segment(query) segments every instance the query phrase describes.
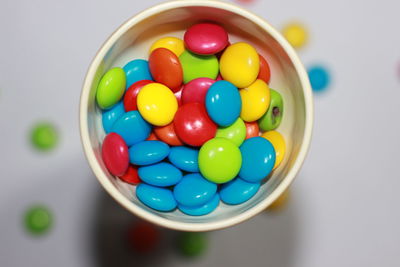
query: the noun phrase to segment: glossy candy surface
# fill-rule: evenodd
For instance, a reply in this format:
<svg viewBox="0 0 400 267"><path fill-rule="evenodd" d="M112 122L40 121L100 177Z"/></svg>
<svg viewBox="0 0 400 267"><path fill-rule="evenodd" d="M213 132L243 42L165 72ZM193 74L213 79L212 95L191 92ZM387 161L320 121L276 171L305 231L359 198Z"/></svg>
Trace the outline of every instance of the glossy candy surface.
<svg viewBox="0 0 400 267"><path fill-rule="evenodd" d="M264 131L268 131L276 129L280 124L283 116L284 108L284 103L281 95L276 91L272 89L270 89L270 104L268 109L266 113L262 116L258 122L259 124L259 128Z"/></svg>
<svg viewBox="0 0 400 267"><path fill-rule="evenodd" d="M144 141L139 143L135 144L129 148L130 163L137 165L147 165L156 163L161 161L168 156L170 151L169 147L166 143L159 141Z"/></svg>
<svg viewBox="0 0 400 267"><path fill-rule="evenodd" d="M183 52L184 50L184 43L181 39L174 37L164 37L155 41L152 45L150 49L149 54L151 54L151 52L158 48L165 48L169 50L175 54L178 58Z"/></svg>
<svg viewBox="0 0 400 267"><path fill-rule="evenodd" d="M124 174L128 168L129 164L129 159L128 148L125 142L119 134L113 133L109 133L105 138L102 145L102 158L106 167L112 175L120 176Z"/></svg>
<svg viewBox="0 0 400 267"><path fill-rule="evenodd" d="M160 211L170 211L176 208L177 203L172 193L169 189L152 186L144 183L140 183L136 188L136 195L140 201L150 208Z"/></svg>
<svg viewBox="0 0 400 267"><path fill-rule="evenodd" d="M155 140L159 141L158 137L156 136L154 132L151 132L147 139L146 140L150 141L154 141Z"/></svg>
<svg viewBox="0 0 400 267"><path fill-rule="evenodd" d="M155 127L154 130L155 135L162 141L170 145L171 146L181 146L184 144L183 143L178 137L175 131L173 122L169 124L161 127Z"/></svg>
<svg viewBox="0 0 400 267"><path fill-rule="evenodd" d="M191 102L195 102L203 104L205 103L205 99L207 92L210 87L215 81L209 78L197 78L190 81L190 82L185 85L182 91L182 104L191 103Z"/></svg>
<svg viewBox="0 0 400 267"><path fill-rule="evenodd" d="M270 90L268 86L264 81L258 79L247 88L240 90L240 94L242 102L242 107L241 111L240 116L244 121L248 122L252 122L257 120L261 118L266 112L270 104Z"/></svg>
<svg viewBox="0 0 400 267"><path fill-rule="evenodd" d="M168 157L169 161L174 165L180 169L187 172L199 172L198 161L198 155L199 151L195 149L187 147L188 146L176 146L178 147L173 147L170 149L170 153Z"/></svg>
<svg viewBox="0 0 400 267"><path fill-rule="evenodd" d="M137 184L141 182L141 181L138 174L138 167L133 165L129 165L128 169L127 170L124 175L118 177L121 179L121 180L127 183L132 184Z"/></svg>
<svg viewBox="0 0 400 267"><path fill-rule="evenodd" d="M220 62L220 72L223 78L233 84L239 88L244 88L252 84L256 79L259 73L260 66L259 57L257 52L254 47L246 43L238 42L227 47L221 57Z"/></svg>
<svg viewBox="0 0 400 267"><path fill-rule="evenodd" d="M154 125L159 126L164 126L172 122L173 119L178 108L178 105L176 97L170 89L164 85L159 83L152 83L144 86L140 91L137 97L137 101L138 109L145 120Z"/></svg>
<svg viewBox="0 0 400 267"><path fill-rule="evenodd" d="M256 137L259 136L259 127L257 122L245 122L246 130L246 135L245 139L248 139L252 137Z"/></svg>
<svg viewBox="0 0 400 267"><path fill-rule="evenodd" d="M161 187L165 187L174 185L178 183L182 178L182 172L174 166L168 163L162 162L157 164L141 167L138 169L138 173L141 180L148 184Z"/></svg>
<svg viewBox="0 0 400 267"><path fill-rule="evenodd" d="M180 182L174 187L173 192L175 198L179 204L190 207L199 206L204 204L213 198L217 190L217 185L205 179L201 174L197 173L192 173L194 174L189 174L184 176Z"/></svg>
<svg viewBox="0 0 400 267"><path fill-rule="evenodd" d="M227 127L219 127L216 134L216 137L220 137L225 138L229 140L235 144L236 146L240 146L243 142L245 140L246 134L246 127L243 121L239 117L233 124Z"/></svg>
<svg viewBox="0 0 400 267"><path fill-rule="evenodd" d="M180 107L176 113L174 121L174 126L176 133L180 140L189 145L194 146L200 146L207 141L214 137L217 130L217 126L209 117L203 105L198 103L189 103Z"/></svg>
<svg viewBox="0 0 400 267"><path fill-rule="evenodd" d="M227 139L217 137L219 138L214 138L205 143L201 148L199 152L199 168L202 175L207 179L212 182L217 183L225 183L233 179L238 173L241 167L242 161L242 157L239 148L233 143Z"/></svg>
<svg viewBox="0 0 400 267"><path fill-rule="evenodd" d="M124 96L123 102L125 109L126 112L139 109L137 107L137 96L142 87L148 84L154 82L150 80L140 80L131 85L126 92Z"/></svg>
<svg viewBox="0 0 400 267"><path fill-rule="evenodd" d="M111 108L114 105L121 99L125 91L126 81L126 77L124 71L120 68L112 68L104 74L104 75L101 79L97 88L96 95L97 104L98 104L100 108L105 109Z"/></svg>
<svg viewBox="0 0 400 267"><path fill-rule="evenodd" d="M183 80L185 84L196 78L209 78L215 80L218 74L219 66L218 59L214 55L206 56L197 55L186 50L180 55L179 59L181 63L183 70Z"/></svg>
<svg viewBox="0 0 400 267"><path fill-rule="evenodd" d="M102 113L102 122L105 133L107 133L111 132L112 127L117 119L118 119L125 113L124 104L121 102L119 102L110 109Z"/></svg>
<svg viewBox="0 0 400 267"><path fill-rule="evenodd" d="M284 157L286 150L286 146L285 141L283 137L279 132L275 131L268 131L264 133L260 136L270 141L272 144L274 148L276 156L275 164L274 165L274 169L278 167L282 161Z"/></svg>
<svg viewBox="0 0 400 267"><path fill-rule="evenodd" d="M151 73L154 80L165 85L169 88L174 92L176 92L180 90L183 79L183 73L181 64L177 56L171 51L165 48L157 48L150 54L149 59L149 68Z"/></svg>
<svg viewBox="0 0 400 267"><path fill-rule="evenodd" d="M260 63L260 68L259 73L257 79L261 79L262 80L268 84L270 81L271 73L269 65L265 58L263 56L259 55Z"/></svg>
<svg viewBox="0 0 400 267"><path fill-rule="evenodd" d="M242 163L239 174L239 177L248 182L259 182L268 176L272 170L275 163L275 151L272 144L264 138L260 137L254 137L244 141L244 142L240 148L240 150L242 157Z"/></svg>
<svg viewBox="0 0 400 267"><path fill-rule="evenodd" d="M218 207L220 200L219 194L214 194L214 197L203 205L195 206L189 207L191 206L186 206L179 204L178 205L178 209L182 212L188 215L195 216L200 216L208 214L215 210Z"/></svg>
<svg viewBox="0 0 400 267"><path fill-rule="evenodd" d="M207 112L211 119L217 124L224 127L228 126L232 124L236 121L240 114L242 105L241 103L241 99L238 89L231 83L223 80L215 82L211 85L206 94L205 101Z"/></svg>
<svg viewBox="0 0 400 267"><path fill-rule="evenodd" d="M114 124L111 131L116 133L120 135L124 140L129 147L134 144L145 140L149 135L151 131L151 125L146 122L142 117L138 111L130 111L122 115Z"/></svg>
<svg viewBox="0 0 400 267"><path fill-rule="evenodd" d="M236 178L230 182L226 184L222 185L221 189L219 193L222 201L227 204L234 205L240 204L245 202L251 198L256 194L260 187L260 183L251 183L243 180L239 178Z"/></svg>
<svg viewBox="0 0 400 267"><path fill-rule="evenodd" d="M194 25L187 29L184 36L184 41L187 48L192 52L202 55L210 55L215 54L223 50L227 46L228 42L228 35L224 28L216 24L208 23L200 23Z"/></svg>
<svg viewBox="0 0 400 267"><path fill-rule="evenodd" d="M125 72L126 76L126 88L128 88L133 84L138 81L143 80L153 80L149 69L148 63L146 60L140 59L135 59L126 64L123 68Z"/></svg>

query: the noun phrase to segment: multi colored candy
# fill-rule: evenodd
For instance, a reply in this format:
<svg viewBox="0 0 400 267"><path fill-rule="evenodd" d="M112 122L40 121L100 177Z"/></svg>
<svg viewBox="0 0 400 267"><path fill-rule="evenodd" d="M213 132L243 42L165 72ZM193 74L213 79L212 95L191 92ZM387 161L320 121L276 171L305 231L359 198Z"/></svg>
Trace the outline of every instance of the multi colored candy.
<svg viewBox="0 0 400 267"><path fill-rule="evenodd" d="M150 48L148 60L134 59L121 68L113 68L106 72L99 83L96 95L97 104L102 111L102 123L106 135L102 144L102 158L105 166L111 175L118 177L120 181L131 184L135 189L136 196L144 205L157 211L168 212L176 209L190 216L203 216L217 209L221 201L229 205L238 205L251 199L270 175L283 161L287 147L283 135L276 131L283 118L283 98L277 91L270 89L271 68L268 61L250 43L240 42L231 44L226 30L219 25L207 22L191 25L184 35L184 40L170 36L156 40Z"/></svg>

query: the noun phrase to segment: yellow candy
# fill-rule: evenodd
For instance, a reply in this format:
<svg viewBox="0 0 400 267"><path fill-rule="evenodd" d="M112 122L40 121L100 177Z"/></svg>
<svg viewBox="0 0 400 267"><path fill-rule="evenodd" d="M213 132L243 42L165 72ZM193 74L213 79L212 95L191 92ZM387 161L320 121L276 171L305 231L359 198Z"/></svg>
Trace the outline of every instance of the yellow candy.
<svg viewBox="0 0 400 267"><path fill-rule="evenodd" d="M139 92L137 98L137 102L138 110L145 120L154 125L159 126L163 126L167 125L172 122L173 119L178 108L178 105L176 97L170 89L164 85L159 83L151 83L144 86Z"/></svg>
<svg viewBox="0 0 400 267"><path fill-rule="evenodd" d="M271 142L275 150L276 156L276 160L273 169L277 168L282 161L284 157L286 149L286 146L285 141L283 137L279 132L275 131L266 131L268 132L264 132L261 136Z"/></svg>
<svg viewBox="0 0 400 267"><path fill-rule="evenodd" d="M149 54L154 50L158 48L165 48L170 50L171 51L178 57L182 54L185 48L184 47L184 43L181 39L174 37L165 37L160 39L159 39L153 43L149 51Z"/></svg>
<svg viewBox="0 0 400 267"><path fill-rule="evenodd" d="M247 88L239 90L240 92L242 103L242 107L240 116L243 120L247 122L251 122L255 121L259 119L264 115L268 108L270 103L270 90L267 84L261 79L257 79L256 81Z"/></svg>
<svg viewBox="0 0 400 267"><path fill-rule="evenodd" d="M306 30L301 24L296 23L292 23L287 25L286 25L284 29L283 30L283 35L294 48L300 48L305 45L308 39L308 34Z"/></svg>
<svg viewBox="0 0 400 267"><path fill-rule="evenodd" d="M247 87L253 83L256 79L259 73L260 64L259 61L259 56L257 52L254 47L246 43L240 42L229 46L224 52L221 57L220 62L220 72L223 78L228 81L232 83L239 88L243 88Z"/></svg>
<svg viewBox="0 0 400 267"><path fill-rule="evenodd" d="M287 203L289 199L289 189L288 189L282 193L267 209L268 210L278 211L279 210L286 206Z"/></svg>

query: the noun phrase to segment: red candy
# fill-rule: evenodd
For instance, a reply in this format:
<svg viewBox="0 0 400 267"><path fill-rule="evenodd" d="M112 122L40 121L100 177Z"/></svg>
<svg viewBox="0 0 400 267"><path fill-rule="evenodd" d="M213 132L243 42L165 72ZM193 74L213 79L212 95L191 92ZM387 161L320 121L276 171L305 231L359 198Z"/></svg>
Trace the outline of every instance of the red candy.
<svg viewBox="0 0 400 267"><path fill-rule="evenodd" d="M263 56L259 55L260 61L260 68L258 76L258 79L260 79L266 82L267 83L269 83L271 74L270 72L270 68L268 63Z"/></svg>
<svg viewBox="0 0 400 267"><path fill-rule="evenodd" d="M223 50L228 44L228 35L224 28L218 25L210 23L200 23L192 26L185 32L184 39L185 44L188 50L192 51L194 53L202 55L210 55L215 54Z"/></svg>
<svg viewBox="0 0 400 267"><path fill-rule="evenodd" d="M104 163L111 174L117 176L122 176L127 171L129 163L129 157L128 148L125 142L121 136L115 133L109 133L105 138L102 145L102 156Z"/></svg>
<svg viewBox="0 0 400 267"><path fill-rule="evenodd" d="M184 86L182 85L179 91L175 92L174 94L177 99L178 103L178 106L181 106L182 104L182 93Z"/></svg>
<svg viewBox="0 0 400 267"><path fill-rule="evenodd" d="M127 183L132 184L137 184L141 182L141 181L138 175L138 167L133 165L129 165L129 166L125 174L119 177L121 180Z"/></svg>
<svg viewBox="0 0 400 267"><path fill-rule="evenodd" d="M151 132L149 136L146 140L150 141L155 140L159 140L157 137L154 132Z"/></svg>
<svg viewBox="0 0 400 267"><path fill-rule="evenodd" d="M259 136L259 127L257 122L245 122L246 130L246 138L244 139L252 138L250 137L255 137Z"/></svg>
<svg viewBox="0 0 400 267"><path fill-rule="evenodd" d="M154 82L150 80L140 80L142 81L138 81L131 85L126 92L124 97L123 102L125 109L126 112L136 110L138 110L137 105L137 96L142 87L148 84Z"/></svg>
<svg viewBox="0 0 400 267"><path fill-rule="evenodd" d="M183 79L183 72L182 67L178 58L173 52L165 48L157 48L150 54L149 59L149 68L154 80L165 85L169 88L174 92L176 92L180 90Z"/></svg>
<svg viewBox="0 0 400 267"><path fill-rule="evenodd" d="M191 81L184 86L182 93L182 104L190 103L194 102L204 104L206 94L209 88L215 81L209 78L198 78Z"/></svg>
<svg viewBox="0 0 400 267"><path fill-rule="evenodd" d="M162 141L172 146L180 146L184 145L181 140L180 140L176 134L173 123L168 124L168 125L160 127L155 127L154 130L155 135Z"/></svg>
<svg viewBox="0 0 400 267"><path fill-rule="evenodd" d="M129 243L136 252L143 253L149 252L156 248L159 243L160 237L160 231L153 225L147 222L139 221L130 228L128 234Z"/></svg>
<svg viewBox="0 0 400 267"><path fill-rule="evenodd" d="M174 122L174 126L176 133L180 140L189 145L194 146L200 146L207 141L214 138L217 130L217 126L209 117L205 108L203 104L197 103L187 103L179 108L175 115Z"/></svg>

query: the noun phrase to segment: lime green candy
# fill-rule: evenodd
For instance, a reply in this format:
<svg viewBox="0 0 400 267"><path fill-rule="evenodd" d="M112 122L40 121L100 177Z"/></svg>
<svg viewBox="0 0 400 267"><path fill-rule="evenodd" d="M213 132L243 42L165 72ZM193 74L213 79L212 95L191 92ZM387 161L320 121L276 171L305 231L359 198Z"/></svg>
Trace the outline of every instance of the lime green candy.
<svg viewBox="0 0 400 267"><path fill-rule="evenodd" d="M233 124L227 127L221 127L217 130L216 137L218 137L225 138L229 140L239 147L243 142L245 140L246 134L246 127L242 119L238 118Z"/></svg>
<svg viewBox="0 0 400 267"><path fill-rule="evenodd" d="M204 252L207 246L207 239L204 233L196 232L182 232L179 237L178 242L178 248L183 255L186 256L191 257L198 256Z"/></svg>
<svg viewBox="0 0 400 267"><path fill-rule="evenodd" d="M42 206L34 206L30 208L29 208L26 213L24 219L24 223L26 228L28 232L35 235L39 235L43 234L49 230L51 228L53 220L50 212L46 207Z"/></svg>
<svg viewBox="0 0 400 267"><path fill-rule="evenodd" d="M43 122L45 123L40 123L35 125L32 130L31 133L31 140L32 144L36 149L44 151L50 150L54 148L57 144L58 142L58 133L55 127L50 123L47 123Z"/></svg>
<svg viewBox="0 0 400 267"><path fill-rule="evenodd" d="M125 91L126 83L126 76L124 70L121 68L116 67L111 69L105 73L99 83L96 94L96 99L98 104L100 108L104 109L108 109L118 102L122 97Z"/></svg>
<svg viewBox="0 0 400 267"><path fill-rule="evenodd" d="M239 171L241 167L242 159L240 151L238 147L232 142L227 139L219 137L217 137L206 142L201 148L199 152L199 168L202 175L207 179L212 182L220 184L225 183L235 178Z"/></svg>
<svg viewBox="0 0 400 267"><path fill-rule="evenodd" d="M284 106L283 99L280 93L272 89L270 89L270 104L268 109L266 113L258 120L259 128L263 131L270 131L276 129L280 124L282 120L284 110Z"/></svg>
<svg viewBox="0 0 400 267"><path fill-rule="evenodd" d="M189 82L194 79L203 77L209 78L215 80L218 75L219 69L219 65L218 60L215 55L205 56L201 55L197 55L186 50L180 55L179 59L183 69L183 80L185 84Z"/></svg>

